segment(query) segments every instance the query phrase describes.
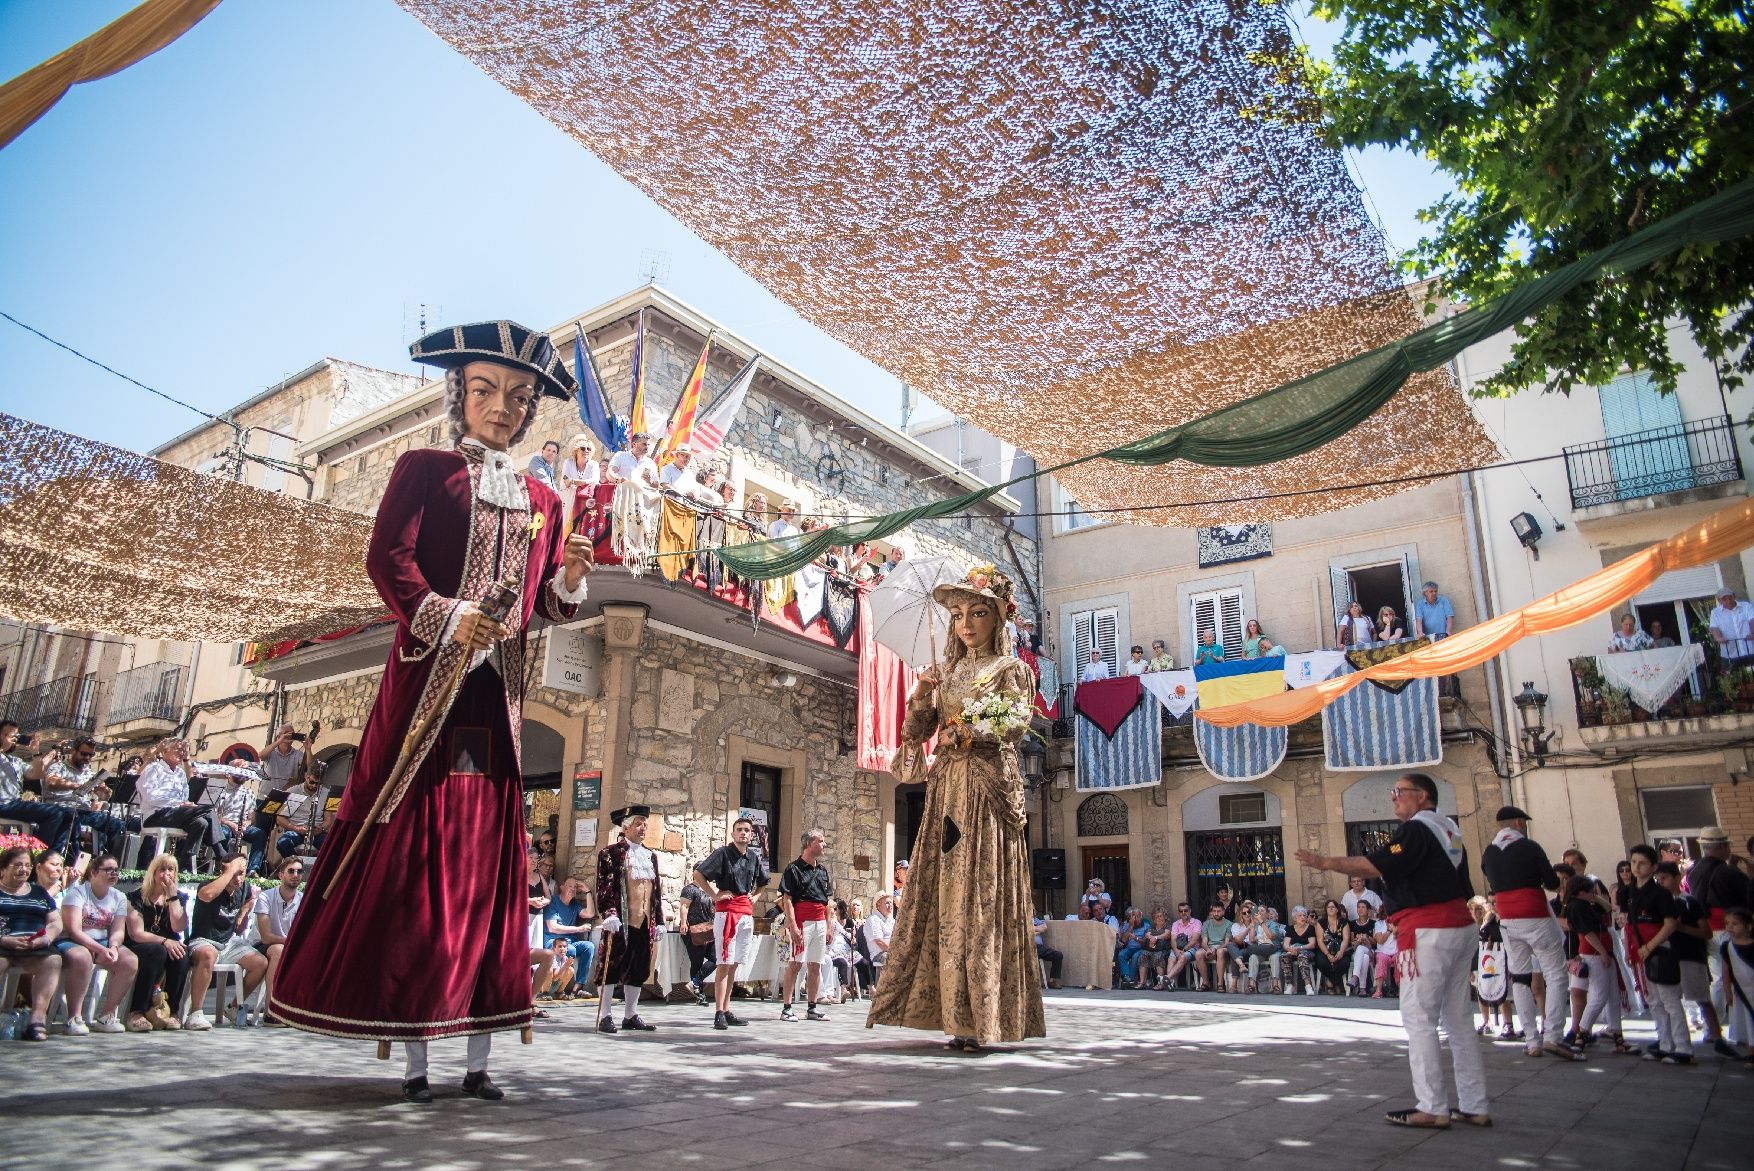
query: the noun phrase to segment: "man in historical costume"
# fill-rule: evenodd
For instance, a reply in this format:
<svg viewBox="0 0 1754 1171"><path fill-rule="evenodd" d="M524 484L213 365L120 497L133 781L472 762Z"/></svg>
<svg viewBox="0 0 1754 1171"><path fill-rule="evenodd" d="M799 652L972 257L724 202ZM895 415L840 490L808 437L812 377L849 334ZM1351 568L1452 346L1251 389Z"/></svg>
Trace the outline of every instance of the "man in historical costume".
<svg viewBox="0 0 1754 1171"><path fill-rule="evenodd" d="M1364 856L1324 856L1304 848L1295 852L1303 866L1384 881L1389 922L1395 931L1401 1015L1409 1039L1409 1058L1418 1107L1391 1111L1384 1117L1396 1125L1444 1130L1454 1122L1490 1126L1485 1072L1470 1003L1470 973L1479 938L1466 901L1473 896L1462 835L1455 822L1437 811L1437 782L1423 773L1406 773L1391 788L1394 811L1401 824L1389 842ZM1438 1030L1440 1024L1448 1038L1455 1079L1457 1107L1451 1110L1444 1079Z"/></svg>
<svg viewBox="0 0 1754 1171"><path fill-rule="evenodd" d="M392 648L335 822L317 857L271 993L273 1015L296 1029L341 1036L404 1042L408 1059L402 1095L412 1101L431 1102L425 1057L430 1038L469 1037L464 1093L489 1100L504 1097L486 1073L492 1032L526 1029L532 1018L526 883L526 845L520 763L526 631L538 612L554 622L574 619L591 565L589 542L567 538L554 491L518 470L506 450L529 430L541 394L570 398L576 387L546 336L507 320L442 329L414 343L414 359L443 368L453 448L411 450L397 461L374 524L365 568L397 621Z"/></svg>
<svg viewBox="0 0 1754 1171"><path fill-rule="evenodd" d="M754 952L753 895L771 879L763 850L751 847L756 829L748 818L739 817L733 823L730 842L716 849L694 868L692 879L714 902L715 1013L714 1028L720 1030L748 1024L729 1010L737 969L750 961Z"/></svg>
<svg viewBox="0 0 1754 1171"><path fill-rule="evenodd" d="M651 978L663 921L661 885L655 853L645 845L650 815L649 806L635 804L611 812L611 822L621 830L621 839L599 852L597 872L597 902L602 918L603 940L599 958L604 970L599 982L598 1032L613 1034L625 1029L651 1032L657 1029L641 1020L637 1011L641 989ZM622 987L624 1015L619 1028L610 1017L615 985Z"/></svg>
<svg viewBox="0 0 1754 1171"><path fill-rule="evenodd" d="M1500 921L1516 1012L1527 1029L1526 1055L1535 1058L1544 1052L1566 1060L1581 1060L1583 1056L1564 1043L1569 1002L1569 983L1564 934L1549 904L1547 891L1559 889L1559 879L1541 845L1527 836L1528 815L1518 807L1506 805L1495 814L1500 829L1482 854L1481 866ZM1536 1005L1531 980L1538 969L1545 983L1545 1003L1540 1034L1535 1031Z"/></svg>
<svg viewBox="0 0 1754 1171"><path fill-rule="evenodd" d="M961 582L937 586L933 599L948 611L952 634L943 664L926 669L909 701L896 766L915 780L924 742L937 732L937 753L925 774L926 794L918 838L883 977L876 990L867 1022L949 1033L951 1049L974 1052L991 1043L1046 1036L1039 968L1031 925L1032 899L1023 783L1016 749L1033 715L1034 678L1005 642L1004 623L1015 611L1009 580L990 565L974 568ZM1008 718L982 717L983 729L963 715L968 700L1007 708Z"/></svg>
<svg viewBox="0 0 1754 1171"><path fill-rule="evenodd" d="M791 943L791 952L782 974L783 1006L780 1016L784 1021L797 1021L792 1005L800 967L806 965L807 1020L824 1021L830 1019L817 1008L822 970L828 960L828 915L832 892L832 881L828 868L820 861L825 848L825 833L819 829L811 829L803 835L801 854L785 868L779 885L780 906Z"/></svg>

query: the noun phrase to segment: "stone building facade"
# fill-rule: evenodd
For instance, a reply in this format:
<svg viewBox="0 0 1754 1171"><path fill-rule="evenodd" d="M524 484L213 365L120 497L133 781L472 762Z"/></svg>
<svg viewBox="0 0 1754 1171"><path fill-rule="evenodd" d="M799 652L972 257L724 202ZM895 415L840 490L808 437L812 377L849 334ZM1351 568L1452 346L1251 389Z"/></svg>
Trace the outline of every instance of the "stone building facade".
<svg viewBox="0 0 1754 1171"><path fill-rule="evenodd" d="M657 815L652 835L672 906L692 864L727 839L730 819L744 806L764 809L778 867L794 857L802 830L823 828L837 892L870 898L908 847L896 824L897 798L891 775L856 768L857 668L856 656L763 622L687 586L605 565L594 572L579 627L599 649L599 666L586 694L543 685L540 672L552 631L533 635L523 750L534 828L553 827L565 870L593 875L597 849L614 839L607 812L628 803L648 803ZM828 519L886 513L983 484L953 461L861 412L779 362L763 357L761 372L714 462L726 470L743 498L753 489ZM644 310L648 422L660 429L715 324L660 289L646 286L580 318L615 410L627 411L634 334ZM318 468L318 494L331 504L367 512L375 509L396 458L409 449L449 443L439 384L432 384L306 443L300 453ZM331 776L342 779L372 702L385 652L368 634L300 649L263 667L264 675L285 682L290 720L323 719ZM1035 543L1013 523L1020 502L1000 495L964 519L923 522L890 538L912 557L936 555L1001 565L1038 596ZM581 429L574 404L547 400L515 457L521 464L549 438L564 444ZM718 331L703 408L755 351L742 339ZM570 360L572 326L563 326L550 333Z"/></svg>

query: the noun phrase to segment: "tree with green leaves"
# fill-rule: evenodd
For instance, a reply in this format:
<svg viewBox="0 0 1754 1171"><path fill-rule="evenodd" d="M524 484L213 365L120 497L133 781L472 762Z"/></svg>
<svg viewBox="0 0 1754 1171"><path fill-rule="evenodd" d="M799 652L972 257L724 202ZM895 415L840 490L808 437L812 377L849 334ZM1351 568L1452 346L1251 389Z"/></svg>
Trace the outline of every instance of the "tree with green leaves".
<svg viewBox="0 0 1754 1171"><path fill-rule="evenodd" d="M1536 0L1313 0L1314 15L1344 26L1329 63L1298 50L1288 74L1307 77L1327 140L1345 148L1377 145L1410 149L1438 166L1457 189L1420 213L1430 231L1401 259L1408 276L1435 279L1442 295L1476 304L1584 256L1754 174L1754 42L1749 33L1750 0L1599 0L1595 3ZM1682 321L1728 387L1754 368L1754 242L1745 239L1685 250L1662 262L1595 282L1554 303L1522 326L1509 363L1478 387L1482 395L1503 395L1538 385L1553 391L1606 383L1626 367L1649 370L1658 386L1672 391L1680 369L1667 340L1671 322ZM1312 108L1299 101L1283 108L1294 113Z"/></svg>

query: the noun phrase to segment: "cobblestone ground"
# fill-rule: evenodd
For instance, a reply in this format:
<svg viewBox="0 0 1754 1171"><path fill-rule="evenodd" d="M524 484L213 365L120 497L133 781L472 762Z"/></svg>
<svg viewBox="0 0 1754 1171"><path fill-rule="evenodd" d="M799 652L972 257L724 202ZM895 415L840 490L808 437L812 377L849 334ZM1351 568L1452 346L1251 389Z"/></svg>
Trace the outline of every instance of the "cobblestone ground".
<svg viewBox="0 0 1754 1171"><path fill-rule="evenodd" d="M461 1041L433 1045L434 1105L408 1106L396 1095L401 1061L376 1062L370 1046L265 1029L53 1039L46 1044L5 1043L0 1108L6 1134L0 1165L28 1167L419 1168L512 1169L802 1166L1051 1168L1130 1163L1363 1169L1368 1167L1749 1168L1754 1130L1754 1073L1710 1055L1679 1069L1610 1054L1579 1065L1524 1058L1520 1045L1490 1044L1488 1067L1496 1127L1435 1133L1389 1127L1382 1111L1411 1104L1403 1040L1392 1005L1333 1000L1069 992L1049 994L1048 1040L974 1056L949 1053L927 1035L863 1028L862 1005L838 1006L830 1023L779 1023L774 1003L738 1003L753 1025L719 1034L705 1009L640 1005L657 1034L596 1036L589 1007L556 1007L530 1048L500 1037L492 1070L509 1098L490 1104L460 1097ZM1650 1039L1648 1022L1633 1022L1633 1040Z"/></svg>

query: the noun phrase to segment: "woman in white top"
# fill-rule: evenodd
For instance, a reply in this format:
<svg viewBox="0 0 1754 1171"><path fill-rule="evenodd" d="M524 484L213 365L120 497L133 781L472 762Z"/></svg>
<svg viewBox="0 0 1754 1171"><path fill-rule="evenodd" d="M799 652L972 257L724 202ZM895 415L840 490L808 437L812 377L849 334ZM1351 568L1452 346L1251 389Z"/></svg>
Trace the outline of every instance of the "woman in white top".
<svg viewBox="0 0 1754 1171"><path fill-rule="evenodd" d="M1651 649L1654 644L1650 636L1638 628L1635 617L1631 613L1621 616L1618 632L1611 637L1608 647L1608 653L1621 653Z"/></svg>
<svg viewBox="0 0 1754 1171"><path fill-rule="evenodd" d="M1123 666L1123 675L1128 676L1135 676L1142 675L1150 669L1150 664L1146 659L1142 645L1132 645L1129 659Z"/></svg>
<svg viewBox="0 0 1754 1171"><path fill-rule="evenodd" d="M68 1014L67 1035L78 1036L94 1030L105 1033L123 1033L126 1027L116 1018L120 1006L130 993L137 968L137 955L122 944L128 919L128 900L114 885L121 869L115 855L101 854L92 859L87 881L69 889L61 899L62 935L55 946L62 951L64 987ZM94 967L107 971L108 979L95 1019L83 1019L84 1006Z"/></svg>
<svg viewBox="0 0 1754 1171"><path fill-rule="evenodd" d="M1337 629L1337 646L1343 650L1368 644L1374 640L1375 629L1370 619L1365 616L1361 603L1354 601L1349 604L1346 614L1340 619Z"/></svg>
<svg viewBox="0 0 1754 1171"><path fill-rule="evenodd" d="M887 951L894 928L894 897L887 892L877 895L872 913L864 919L863 933L872 964L880 975L887 958Z"/></svg>
<svg viewBox="0 0 1754 1171"><path fill-rule="evenodd" d="M592 492L603 476L601 468L595 457L595 443L588 433L580 433L573 436L569 443L569 454L560 467L559 495L569 518L577 514L575 499L579 491Z"/></svg>

